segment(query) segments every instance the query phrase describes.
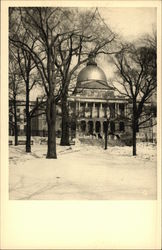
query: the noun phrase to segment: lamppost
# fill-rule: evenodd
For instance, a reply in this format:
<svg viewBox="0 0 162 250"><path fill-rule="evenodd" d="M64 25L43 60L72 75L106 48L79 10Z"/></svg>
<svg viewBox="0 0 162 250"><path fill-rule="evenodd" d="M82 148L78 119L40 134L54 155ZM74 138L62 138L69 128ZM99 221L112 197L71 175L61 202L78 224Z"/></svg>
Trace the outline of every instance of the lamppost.
<svg viewBox="0 0 162 250"><path fill-rule="evenodd" d="M106 151L107 147L107 143L108 135L108 130L110 119L110 109L108 106L106 114L106 119L107 117L106 122L104 127L105 137L105 148L104 148Z"/></svg>

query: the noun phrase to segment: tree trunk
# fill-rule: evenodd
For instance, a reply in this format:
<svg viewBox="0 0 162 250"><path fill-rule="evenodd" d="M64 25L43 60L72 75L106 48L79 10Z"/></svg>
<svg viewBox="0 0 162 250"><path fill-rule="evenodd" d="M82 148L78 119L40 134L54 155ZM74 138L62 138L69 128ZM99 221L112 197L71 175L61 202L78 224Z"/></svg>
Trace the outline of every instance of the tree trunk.
<svg viewBox="0 0 162 250"><path fill-rule="evenodd" d="M26 152L31 152L31 121L30 117L27 117L26 133Z"/></svg>
<svg viewBox="0 0 162 250"><path fill-rule="evenodd" d="M17 118L17 109L16 96L14 96L13 105L14 103L14 130L15 144L13 145L17 146L18 144L18 133Z"/></svg>
<svg viewBox="0 0 162 250"><path fill-rule="evenodd" d="M14 131L15 136L14 134L15 139L15 146L19 145L18 144L18 133L17 122L15 122ZM16 119L17 121L17 118Z"/></svg>
<svg viewBox="0 0 162 250"><path fill-rule="evenodd" d="M26 127L26 152L29 153L31 152L31 121L29 107L30 103L29 105L29 78L26 83L26 124L27 122Z"/></svg>
<svg viewBox="0 0 162 250"><path fill-rule="evenodd" d="M107 118L107 122L104 127L105 139L105 150L107 150L108 140L108 134L109 122Z"/></svg>
<svg viewBox="0 0 162 250"><path fill-rule="evenodd" d="M108 131L106 129L105 132L105 150L107 150L107 136L108 138L107 134L108 136Z"/></svg>
<svg viewBox="0 0 162 250"><path fill-rule="evenodd" d="M134 119L132 127L133 131L133 156L137 155L136 154L136 137L137 123L135 119Z"/></svg>
<svg viewBox="0 0 162 250"><path fill-rule="evenodd" d="M65 94L62 98L62 104L61 102L62 108L62 131L60 145L63 146L68 146L70 145L69 140L69 113L67 99L67 95Z"/></svg>
<svg viewBox="0 0 162 250"><path fill-rule="evenodd" d="M136 136L138 121L137 106L137 104L136 99L133 99L133 115L132 126L133 137L132 135L133 142L133 156L135 156L137 152L136 151Z"/></svg>
<svg viewBox="0 0 162 250"><path fill-rule="evenodd" d="M56 148L56 106L54 98L52 95L49 95L47 101L46 114L47 118L48 130L48 145L47 154L46 158L53 159L57 159Z"/></svg>

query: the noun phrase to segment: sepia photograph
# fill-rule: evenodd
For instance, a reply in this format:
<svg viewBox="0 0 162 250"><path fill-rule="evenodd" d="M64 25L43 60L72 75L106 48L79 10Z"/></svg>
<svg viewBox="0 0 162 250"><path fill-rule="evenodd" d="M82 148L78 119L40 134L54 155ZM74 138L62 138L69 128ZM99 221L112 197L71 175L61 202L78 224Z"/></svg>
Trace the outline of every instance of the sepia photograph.
<svg viewBox="0 0 162 250"><path fill-rule="evenodd" d="M156 8L112 8L92 7L88 8L80 7L9 7L8 14L9 26L8 41L9 45L8 82L9 115L8 120L9 140L9 200L157 200L157 35Z"/></svg>
<svg viewBox="0 0 162 250"><path fill-rule="evenodd" d="M122 249L161 249L161 111L161 40L161 0L146 0L142 1L130 0L111 1L39 0L2 0L1 7L1 110L1 175L1 212L0 233L1 237L0 248L5 249Z"/></svg>

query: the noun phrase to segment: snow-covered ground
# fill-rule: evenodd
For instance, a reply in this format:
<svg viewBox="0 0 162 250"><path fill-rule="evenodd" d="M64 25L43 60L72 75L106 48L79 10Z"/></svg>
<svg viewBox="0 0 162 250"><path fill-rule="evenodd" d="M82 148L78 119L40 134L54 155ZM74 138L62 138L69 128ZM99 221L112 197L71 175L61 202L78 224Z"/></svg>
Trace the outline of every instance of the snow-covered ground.
<svg viewBox="0 0 162 250"><path fill-rule="evenodd" d="M92 145L82 144L76 140L76 144L68 147L60 147L58 141L57 150L58 159L46 159L47 146L36 143L32 146L32 154L25 154L25 146L9 146L9 195L10 199L30 200L45 199L86 199L91 200L95 199L99 200L108 199L156 199L156 174L157 170L156 165L156 146L153 144L141 143L137 144L137 149L138 155L134 157L132 155L132 147L109 147L106 151L99 145Z"/></svg>

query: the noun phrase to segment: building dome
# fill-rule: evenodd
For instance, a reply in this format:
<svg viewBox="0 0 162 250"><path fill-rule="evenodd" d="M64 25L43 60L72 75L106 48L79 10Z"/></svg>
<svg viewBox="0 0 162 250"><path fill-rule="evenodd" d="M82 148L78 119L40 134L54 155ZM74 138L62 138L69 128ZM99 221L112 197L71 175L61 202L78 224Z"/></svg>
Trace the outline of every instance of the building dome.
<svg viewBox="0 0 162 250"><path fill-rule="evenodd" d="M86 67L82 69L78 75L77 81L78 83L81 82L88 81L92 80L97 81L107 82L105 74L102 69L97 66L98 65L87 65Z"/></svg>
<svg viewBox="0 0 162 250"><path fill-rule="evenodd" d="M97 66L97 64L94 60L94 56L91 52L89 55L89 59L86 67L82 69L78 75L77 82L78 83L90 81L97 81L107 83L107 80L105 74L101 68Z"/></svg>

